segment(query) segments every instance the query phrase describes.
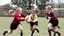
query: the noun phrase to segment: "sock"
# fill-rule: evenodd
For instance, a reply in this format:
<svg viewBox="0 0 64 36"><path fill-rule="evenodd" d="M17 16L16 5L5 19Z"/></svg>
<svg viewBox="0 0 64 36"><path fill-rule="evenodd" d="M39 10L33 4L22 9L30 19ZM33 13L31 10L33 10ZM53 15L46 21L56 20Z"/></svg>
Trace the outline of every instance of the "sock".
<svg viewBox="0 0 64 36"><path fill-rule="evenodd" d="M23 36L23 32L21 32L20 35Z"/></svg>
<svg viewBox="0 0 64 36"><path fill-rule="evenodd" d="M51 36L51 30L48 30L49 36Z"/></svg>
<svg viewBox="0 0 64 36"><path fill-rule="evenodd" d="M53 36L56 36L56 34L55 32Z"/></svg>
<svg viewBox="0 0 64 36"><path fill-rule="evenodd" d="M34 32L35 31L32 31L31 36L33 36Z"/></svg>
<svg viewBox="0 0 64 36"><path fill-rule="evenodd" d="M59 35L57 36L61 36L60 32L57 31L56 33Z"/></svg>
<svg viewBox="0 0 64 36"><path fill-rule="evenodd" d="M38 32L39 34L39 30L38 29L34 29Z"/></svg>
<svg viewBox="0 0 64 36"><path fill-rule="evenodd" d="M7 35L5 34L9 32L8 31L4 31L3 35Z"/></svg>
<svg viewBox="0 0 64 36"><path fill-rule="evenodd" d="M56 26L59 28L60 30L60 26Z"/></svg>
<svg viewBox="0 0 64 36"><path fill-rule="evenodd" d="M53 36L56 36L56 33L54 33ZM52 29L49 30L52 31Z"/></svg>
<svg viewBox="0 0 64 36"><path fill-rule="evenodd" d="M52 29L49 30L52 31Z"/></svg>

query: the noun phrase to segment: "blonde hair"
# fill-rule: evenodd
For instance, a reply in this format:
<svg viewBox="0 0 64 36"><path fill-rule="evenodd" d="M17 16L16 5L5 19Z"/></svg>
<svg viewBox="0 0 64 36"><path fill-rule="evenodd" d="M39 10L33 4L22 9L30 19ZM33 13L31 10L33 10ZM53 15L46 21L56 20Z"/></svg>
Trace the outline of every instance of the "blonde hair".
<svg viewBox="0 0 64 36"><path fill-rule="evenodd" d="M46 6L46 10L47 8L51 10L52 10L52 7L50 6Z"/></svg>
<svg viewBox="0 0 64 36"><path fill-rule="evenodd" d="M17 7L16 10L22 10L22 8L21 7Z"/></svg>

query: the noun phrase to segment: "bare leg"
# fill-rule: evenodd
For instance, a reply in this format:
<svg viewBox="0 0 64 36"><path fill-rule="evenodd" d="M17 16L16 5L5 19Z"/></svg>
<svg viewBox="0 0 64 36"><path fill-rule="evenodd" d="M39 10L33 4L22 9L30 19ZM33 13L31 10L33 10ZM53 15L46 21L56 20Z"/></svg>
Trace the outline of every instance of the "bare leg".
<svg viewBox="0 0 64 36"><path fill-rule="evenodd" d="M50 27L52 27L52 24L50 22L47 27L48 27L48 30L49 36L51 36L51 32Z"/></svg>
<svg viewBox="0 0 64 36"><path fill-rule="evenodd" d="M60 32L57 31L55 26L54 28L53 26L53 32L55 33L54 36L55 36L57 32L58 36L61 36Z"/></svg>
<svg viewBox="0 0 64 36"><path fill-rule="evenodd" d="M3 36L7 35L6 34L6 33L10 34L14 31L12 30L8 31L4 31Z"/></svg>
<svg viewBox="0 0 64 36"><path fill-rule="evenodd" d="M18 27L20 30L20 36L23 36L23 29L20 23L18 26Z"/></svg>

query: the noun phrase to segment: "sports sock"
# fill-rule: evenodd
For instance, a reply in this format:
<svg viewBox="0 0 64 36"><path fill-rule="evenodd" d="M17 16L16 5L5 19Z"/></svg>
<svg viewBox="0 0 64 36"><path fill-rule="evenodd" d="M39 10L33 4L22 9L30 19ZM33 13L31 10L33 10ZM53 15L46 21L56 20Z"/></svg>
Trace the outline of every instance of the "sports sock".
<svg viewBox="0 0 64 36"><path fill-rule="evenodd" d="M5 34L9 32L8 31L4 31L3 35L7 35Z"/></svg>
<svg viewBox="0 0 64 36"><path fill-rule="evenodd" d="M39 30L38 29L34 29L38 32L39 34Z"/></svg>
<svg viewBox="0 0 64 36"><path fill-rule="evenodd" d="M56 33L59 35L57 36L61 36L60 32L57 31Z"/></svg>
<svg viewBox="0 0 64 36"><path fill-rule="evenodd" d="M56 36L56 34L55 32L53 36Z"/></svg>
<svg viewBox="0 0 64 36"><path fill-rule="evenodd" d="M48 30L49 36L51 36L51 30Z"/></svg>
<svg viewBox="0 0 64 36"><path fill-rule="evenodd" d="M59 28L60 30L60 26L56 26Z"/></svg>
<svg viewBox="0 0 64 36"><path fill-rule="evenodd" d="M33 36L34 32L35 31L32 31L31 36Z"/></svg>
<svg viewBox="0 0 64 36"><path fill-rule="evenodd" d="M20 35L23 36L23 32L21 32Z"/></svg>

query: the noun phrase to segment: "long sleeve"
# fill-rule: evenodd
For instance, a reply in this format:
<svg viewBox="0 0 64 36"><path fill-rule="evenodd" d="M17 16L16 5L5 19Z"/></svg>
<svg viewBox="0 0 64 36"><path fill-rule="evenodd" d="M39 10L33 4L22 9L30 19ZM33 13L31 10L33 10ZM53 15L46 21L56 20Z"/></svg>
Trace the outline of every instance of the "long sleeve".
<svg viewBox="0 0 64 36"><path fill-rule="evenodd" d="M21 16L25 18L27 16L25 14L21 14Z"/></svg>
<svg viewBox="0 0 64 36"><path fill-rule="evenodd" d="M52 17L50 18L55 18L56 16L57 15L53 12L51 12Z"/></svg>
<svg viewBox="0 0 64 36"><path fill-rule="evenodd" d="M23 21L26 20L22 18L17 15L14 17L19 21Z"/></svg>

